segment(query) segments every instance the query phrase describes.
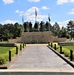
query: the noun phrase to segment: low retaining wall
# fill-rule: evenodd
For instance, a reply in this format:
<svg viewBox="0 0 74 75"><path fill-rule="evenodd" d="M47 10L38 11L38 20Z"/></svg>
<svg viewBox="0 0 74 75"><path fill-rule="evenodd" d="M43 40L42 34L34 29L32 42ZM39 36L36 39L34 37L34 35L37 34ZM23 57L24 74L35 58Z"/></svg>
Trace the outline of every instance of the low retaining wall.
<svg viewBox="0 0 74 75"><path fill-rule="evenodd" d="M0 47L15 47L18 46L14 43L0 43Z"/></svg>
<svg viewBox="0 0 74 75"><path fill-rule="evenodd" d="M58 45L63 46L70 46L74 45L74 42L59 42Z"/></svg>
<svg viewBox="0 0 74 75"><path fill-rule="evenodd" d="M53 40L51 41L55 42L59 42L57 43L61 42L65 42L66 40L66 38L60 38L53 36L51 36Z"/></svg>
<svg viewBox="0 0 74 75"><path fill-rule="evenodd" d="M16 39L9 39L8 42L11 43L21 43L21 37L17 37Z"/></svg>

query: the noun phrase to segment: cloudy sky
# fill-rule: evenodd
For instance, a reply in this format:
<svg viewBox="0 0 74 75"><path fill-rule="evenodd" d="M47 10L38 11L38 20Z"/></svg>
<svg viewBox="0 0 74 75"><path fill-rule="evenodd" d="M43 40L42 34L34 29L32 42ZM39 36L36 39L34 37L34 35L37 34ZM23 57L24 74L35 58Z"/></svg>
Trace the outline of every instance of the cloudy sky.
<svg viewBox="0 0 74 75"><path fill-rule="evenodd" d="M46 21L44 22L48 21L48 14L50 14L51 22L53 24L56 22L58 22L60 26L66 26L69 20L74 20L74 0L0 0L0 23L4 24L7 23L11 23L20 22L18 23L22 24L22 15L24 15L24 21L30 21L34 23L35 17L35 7L37 11L37 21Z"/></svg>

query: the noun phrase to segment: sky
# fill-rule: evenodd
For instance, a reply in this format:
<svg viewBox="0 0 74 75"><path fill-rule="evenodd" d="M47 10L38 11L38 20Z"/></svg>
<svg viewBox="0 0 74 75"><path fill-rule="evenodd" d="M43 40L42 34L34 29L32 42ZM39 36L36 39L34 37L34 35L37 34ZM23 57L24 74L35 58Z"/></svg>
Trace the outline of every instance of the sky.
<svg viewBox="0 0 74 75"><path fill-rule="evenodd" d="M35 21L35 8L37 12L37 21L44 21L44 22L48 21L48 15L50 15L50 17L51 21L49 22L53 25L56 21L60 26L67 26L68 21L70 20L74 20L74 0L0 0L0 23L3 24L11 23L15 24L13 23L17 22L21 24L22 24L22 16L23 14L24 22L27 21L34 23Z"/></svg>

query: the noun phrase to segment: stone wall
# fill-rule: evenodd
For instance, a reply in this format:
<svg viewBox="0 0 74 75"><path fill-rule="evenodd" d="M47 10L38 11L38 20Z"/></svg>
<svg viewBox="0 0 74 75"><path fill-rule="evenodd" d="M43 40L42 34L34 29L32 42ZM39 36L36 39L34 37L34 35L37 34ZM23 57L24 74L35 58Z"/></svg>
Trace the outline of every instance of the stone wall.
<svg viewBox="0 0 74 75"><path fill-rule="evenodd" d="M74 42L59 42L58 45L63 46L74 46Z"/></svg>
<svg viewBox="0 0 74 75"><path fill-rule="evenodd" d="M23 41L26 43L46 43L50 41L51 39L51 35L50 34L52 33L48 32L26 32L24 33L23 33L21 38L23 39L21 39L23 43ZM49 39L49 37L50 37L50 38Z"/></svg>
<svg viewBox="0 0 74 75"><path fill-rule="evenodd" d="M17 37L16 39L9 39L8 42L11 43L21 43L21 37Z"/></svg>

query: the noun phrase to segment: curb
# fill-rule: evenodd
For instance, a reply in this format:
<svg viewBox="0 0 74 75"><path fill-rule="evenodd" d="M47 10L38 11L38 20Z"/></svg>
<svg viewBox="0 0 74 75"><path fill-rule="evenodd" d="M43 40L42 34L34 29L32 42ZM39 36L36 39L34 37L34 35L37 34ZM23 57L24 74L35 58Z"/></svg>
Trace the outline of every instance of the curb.
<svg viewBox="0 0 74 75"><path fill-rule="evenodd" d="M65 61L71 66L74 68L74 63L70 61L65 57L56 51L56 50L49 46L46 46L49 48L60 57Z"/></svg>

